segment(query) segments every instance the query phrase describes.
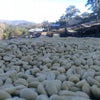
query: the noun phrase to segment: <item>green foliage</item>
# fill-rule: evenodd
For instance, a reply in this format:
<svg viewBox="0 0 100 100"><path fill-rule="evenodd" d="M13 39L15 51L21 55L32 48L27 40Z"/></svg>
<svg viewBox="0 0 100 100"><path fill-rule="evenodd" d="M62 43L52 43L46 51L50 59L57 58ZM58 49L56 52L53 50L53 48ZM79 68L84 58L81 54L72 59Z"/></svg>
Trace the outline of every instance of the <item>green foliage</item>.
<svg viewBox="0 0 100 100"><path fill-rule="evenodd" d="M66 15L65 15L68 19L74 17L79 13L80 13L80 10L75 7L74 5L71 5L67 8L66 9L65 13L66 11Z"/></svg>
<svg viewBox="0 0 100 100"><path fill-rule="evenodd" d="M93 12L95 16L97 14L98 17L100 17L100 0L87 0L87 2L86 6L90 6L89 9L91 9Z"/></svg>
<svg viewBox="0 0 100 100"><path fill-rule="evenodd" d="M29 31L27 30L35 28L40 28L43 26L41 24L29 23L21 23L16 25L14 24L8 24L0 23L0 33L3 33L1 34L0 35L0 39L9 39L13 38L17 37L15 38L20 37L26 37L29 33Z"/></svg>
<svg viewBox="0 0 100 100"><path fill-rule="evenodd" d="M75 19L79 18L79 15L78 15L80 12L81 11L74 6L75 5L69 5L71 6L67 7L65 12L67 13L65 14L64 14L60 17L59 22L62 28L63 27L65 26L68 25L69 20L73 18L77 18Z"/></svg>
<svg viewBox="0 0 100 100"><path fill-rule="evenodd" d="M48 21L44 21L43 23L42 21L42 27L44 28L48 28L49 24L49 22Z"/></svg>
<svg viewBox="0 0 100 100"><path fill-rule="evenodd" d="M1 23L0 24L0 33L3 33L5 28L5 24Z"/></svg>
<svg viewBox="0 0 100 100"><path fill-rule="evenodd" d="M86 12L85 12L81 14L81 17L84 18L88 18L90 15L90 13Z"/></svg>
<svg viewBox="0 0 100 100"><path fill-rule="evenodd" d="M4 33L3 34L3 39L8 39L9 35L10 34Z"/></svg>
<svg viewBox="0 0 100 100"><path fill-rule="evenodd" d="M27 29L23 29L15 27L11 27L7 26L4 31L3 35L3 39L8 39L16 37L23 37L27 35L28 34L28 30Z"/></svg>
<svg viewBox="0 0 100 100"><path fill-rule="evenodd" d="M64 13L60 18L58 23L59 23L61 27L65 27L66 25L66 21Z"/></svg>

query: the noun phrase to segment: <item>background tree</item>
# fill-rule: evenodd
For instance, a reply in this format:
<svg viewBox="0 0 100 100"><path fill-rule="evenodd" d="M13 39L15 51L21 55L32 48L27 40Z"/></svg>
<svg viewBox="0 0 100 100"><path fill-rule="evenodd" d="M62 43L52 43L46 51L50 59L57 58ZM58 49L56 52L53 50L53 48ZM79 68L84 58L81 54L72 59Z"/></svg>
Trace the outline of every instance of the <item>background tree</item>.
<svg viewBox="0 0 100 100"><path fill-rule="evenodd" d="M79 17L80 10L75 7L74 5L71 5L67 7L65 11L65 14L62 15L59 20L60 26L65 27L69 25L69 23L68 25L69 20L74 19L81 19L80 15Z"/></svg>
<svg viewBox="0 0 100 100"><path fill-rule="evenodd" d="M94 19L91 18L91 13L85 12L84 12L80 15L82 19L82 23L88 22Z"/></svg>
<svg viewBox="0 0 100 100"><path fill-rule="evenodd" d="M75 7L74 5L69 5L71 6L67 7L65 13L66 11L65 17L66 21L66 25L68 25L69 20L70 20L75 17L80 13L80 10Z"/></svg>
<svg viewBox="0 0 100 100"><path fill-rule="evenodd" d="M22 33L19 28L16 27L13 31L14 33L13 32L14 37L17 37L22 35Z"/></svg>
<svg viewBox="0 0 100 100"><path fill-rule="evenodd" d="M87 0L87 2L86 6L90 6L89 9L91 9L93 11L94 15L97 15L97 20L100 16L100 0Z"/></svg>
<svg viewBox="0 0 100 100"><path fill-rule="evenodd" d="M79 12L80 14L80 10L75 7L74 5L70 5L67 9L66 7L66 11L64 12L66 12L65 17L69 19L70 18L75 17Z"/></svg>
<svg viewBox="0 0 100 100"><path fill-rule="evenodd" d="M85 12L81 14L81 16L84 20L84 18L88 18L90 15L90 13L86 12Z"/></svg>
<svg viewBox="0 0 100 100"><path fill-rule="evenodd" d="M43 23L42 21L42 27L44 28L48 28L49 24L49 22L48 21L44 21Z"/></svg>
<svg viewBox="0 0 100 100"><path fill-rule="evenodd" d="M60 26L63 27L66 25L66 21L64 13L60 18L59 21Z"/></svg>

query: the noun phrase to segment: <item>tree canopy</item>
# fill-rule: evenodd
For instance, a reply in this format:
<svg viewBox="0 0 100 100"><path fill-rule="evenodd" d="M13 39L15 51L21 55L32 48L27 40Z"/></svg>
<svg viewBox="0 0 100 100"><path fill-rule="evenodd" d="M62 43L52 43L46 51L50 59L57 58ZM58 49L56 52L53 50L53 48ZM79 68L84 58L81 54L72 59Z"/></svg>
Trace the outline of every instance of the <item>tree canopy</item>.
<svg viewBox="0 0 100 100"><path fill-rule="evenodd" d="M96 16L100 17L100 0L87 0L87 2L86 6L90 6L89 9L91 9L95 15L98 15Z"/></svg>
<svg viewBox="0 0 100 100"><path fill-rule="evenodd" d="M80 14L80 10L75 7L74 5L70 5L67 9L66 7L66 12L65 10L66 14L65 16L68 18L75 17L79 12Z"/></svg>
<svg viewBox="0 0 100 100"><path fill-rule="evenodd" d="M79 18L79 15L78 15L80 12L81 11L74 6L75 5L71 5L67 7L65 11L65 14L62 15L59 20L61 26L66 26L66 21L68 26L68 24L69 20L73 18L74 19L75 18Z"/></svg>

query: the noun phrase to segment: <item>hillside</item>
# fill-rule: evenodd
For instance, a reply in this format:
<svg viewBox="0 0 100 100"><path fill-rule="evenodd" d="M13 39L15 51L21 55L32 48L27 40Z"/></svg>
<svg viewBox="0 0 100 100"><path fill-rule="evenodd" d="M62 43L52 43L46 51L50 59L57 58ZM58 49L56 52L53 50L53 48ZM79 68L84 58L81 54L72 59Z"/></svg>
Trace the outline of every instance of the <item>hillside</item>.
<svg viewBox="0 0 100 100"><path fill-rule="evenodd" d="M4 23L9 24L15 25L28 23L33 24L33 22L31 22L24 20L0 20L0 22ZM34 24L35 24L35 23L34 22Z"/></svg>
<svg viewBox="0 0 100 100"><path fill-rule="evenodd" d="M23 20L16 20L12 21L8 20L0 20L0 39L6 39L18 37L23 37L28 34L28 30L31 28L33 28L37 26L37 24L35 24L35 23Z"/></svg>

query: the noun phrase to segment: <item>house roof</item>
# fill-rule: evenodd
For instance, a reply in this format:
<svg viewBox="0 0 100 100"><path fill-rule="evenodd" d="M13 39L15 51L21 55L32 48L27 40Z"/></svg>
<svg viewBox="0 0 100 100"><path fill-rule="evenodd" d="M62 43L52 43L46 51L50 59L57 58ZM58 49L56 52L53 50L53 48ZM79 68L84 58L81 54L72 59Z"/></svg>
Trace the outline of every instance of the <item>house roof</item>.
<svg viewBox="0 0 100 100"><path fill-rule="evenodd" d="M45 29L43 28L37 28L33 29L30 29L29 32L41 32Z"/></svg>
<svg viewBox="0 0 100 100"><path fill-rule="evenodd" d="M49 26L55 26L53 27L57 26L60 26L60 24L49 24Z"/></svg>

